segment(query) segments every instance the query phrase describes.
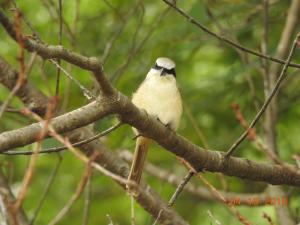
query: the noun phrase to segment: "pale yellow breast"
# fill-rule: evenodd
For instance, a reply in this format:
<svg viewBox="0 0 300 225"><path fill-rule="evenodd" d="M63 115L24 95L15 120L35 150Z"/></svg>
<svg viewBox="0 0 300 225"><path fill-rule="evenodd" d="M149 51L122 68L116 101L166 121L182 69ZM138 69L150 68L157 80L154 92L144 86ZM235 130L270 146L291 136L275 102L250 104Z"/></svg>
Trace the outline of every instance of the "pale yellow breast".
<svg viewBox="0 0 300 225"><path fill-rule="evenodd" d="M146 110L148 114L158 117L163 124L170 124L171 129L176 130L179 125L182 112L182 108L181 97L179 91L177 87L175 78L170 76L164 76L154 75L147 78L133 95L132 102L138 107Z"/></svg>

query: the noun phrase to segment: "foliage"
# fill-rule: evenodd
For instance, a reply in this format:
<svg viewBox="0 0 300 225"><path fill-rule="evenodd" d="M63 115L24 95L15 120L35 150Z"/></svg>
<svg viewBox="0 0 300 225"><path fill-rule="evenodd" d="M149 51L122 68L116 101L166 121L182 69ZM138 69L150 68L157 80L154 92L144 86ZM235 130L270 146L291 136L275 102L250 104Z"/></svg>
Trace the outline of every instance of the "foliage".
<svg viewBox="0 0 300 225"><path fill-rule="evenodd" d="M249 54L249 64L243 63L237 50L203 32L184 19L172 9L165 13L167 6L161 1L101 1L84 0L80 1L63 1L63 17L73 33L73 41L64 25L62 45L88 56L95 56L101 59L109 44L113 44L104 65L106 75L113 80L115 87L129 97L138 86L157 57L164 56L172 58L176 63L177 79L185 105L179 133L199 146L205 145L191 124L193 123L188 115L188 110L196 122L196 126L203 132L210 149L226 151L244 130L230 106L234 102L238 104L247 121L251 121L257 111L254 99L261 105L264 99L264 90L260 59ZM225 35L252 49L259 49L264 28L262 20L263 12L261 1L198 1L178 1L179 6L212 30ZM292 157L300 148L298 118L300 114L298 87L299 82L298 71L289 68L289 77L282 86L279 97L277 133L279 154L284 161L294 163ZM115 224L130 224L130 199L123 190L110 179L95 171L92 178L91 205L89 224L109 224L108 214ZM84 165L70 153L66 151L60 154L63 158L59 171L35 224L47 224L65 204L74 192L84 171ZM183 192L175 204L175 208L190 224L206 224L213 223L206 210L210 210L216 218L224 224L237 223L236 219L222 203L214 201L203 201ZM54 7L45 7L45 2L51 0L16 1L20 9L38 32L45 43L58 45L58 28L57 15ZM38 204L46 182L58 159L55 154L39 156L37 170L25 201L24 208L30 217ZM48 96L54 96L56 74L56 68L49 62L37 58L28 79ZM274 54L283 28L289 1L278 1L270 6L269 17L268 54ZM153 143L147 160L160 167L174 172L180 177L184 176L187 172L177 159L157 145ZM9 178L14 191L18 190L28 163L28 156L1 156L1 162L7 175L11 173ZM73 83L68 81L63 75L60 90L60 105L63 106L64 99L69 98L65 111L69 111L87 103L80 89ZM124 126L105 137L105 141L112 152L134 148L133 134L129 126ZM254 207L238 206L237 209L254 224L269 224L261 216L265 211L276 222L275 208L271 206ZM19 48L1 28L0 33L0 54L18 69L17 53ZM226 177L230 191L241 192L262 192L267 184L255 184L236 178ZM5 113L0 122L0 132L25 126L32 121L18 114ZM267 161L267 156L255 148L252 142L246 139L236 154L257 161ZM59 224L81 224L85 197L81 196L69 213ZM144 178L167 201L175 190L173 186L144 173ZM94 89L94 80L89 73L62 62L62 65L88 89ZM149 224L152 219L143 209L136 206L136 219L139 224ZM293 213L299 212L299 190L292 189L292 196L289 200ZM96 123L94 129L99 132L116 123L116 118L109 118ZM223 188L218 175L206 172L204 175L218 190ZM4 101L9 92L0 85L0 102ZM43 148L59 145L53 140L43 141ZM15 98L10 107L21 109L23 104ZM258 135L264 136L263 123L259 123L257 127ZM22 29L27 36L32 34L29 28L23 23ZM12 4L6 8L6 12L13 18ZM251 79L254 85L254 97L248 80ZM26 53L26 63L30 60L32 54ZM199 186L204 185L194 178L193 183ZM296 62L299 57L299 51L292 60ZM21 150L31 150L33 146L27 146ZM213 14L214 20L207 12L208 8ZM77 20L76 18L76 5L79 4ZM124 70L119 68L127 62ZM158 24L157 19L165 14ZM143 43L144 38L148 39Z"/></svg>

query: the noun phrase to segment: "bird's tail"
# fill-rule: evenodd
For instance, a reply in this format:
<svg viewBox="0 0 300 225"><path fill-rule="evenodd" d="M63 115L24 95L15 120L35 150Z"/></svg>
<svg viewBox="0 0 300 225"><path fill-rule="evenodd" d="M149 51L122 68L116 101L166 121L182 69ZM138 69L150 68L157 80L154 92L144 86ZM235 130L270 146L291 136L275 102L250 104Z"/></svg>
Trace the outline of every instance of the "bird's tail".
<svg viewBox="0 0 300 225"><path fill-rule="evenodd" d="M149 139L142 137L138 137L136 143L135 150L131 167L130 172L128 177L128 181L133 181L139 184L140 182L146 157L148 150L149 143Z"/></svg>

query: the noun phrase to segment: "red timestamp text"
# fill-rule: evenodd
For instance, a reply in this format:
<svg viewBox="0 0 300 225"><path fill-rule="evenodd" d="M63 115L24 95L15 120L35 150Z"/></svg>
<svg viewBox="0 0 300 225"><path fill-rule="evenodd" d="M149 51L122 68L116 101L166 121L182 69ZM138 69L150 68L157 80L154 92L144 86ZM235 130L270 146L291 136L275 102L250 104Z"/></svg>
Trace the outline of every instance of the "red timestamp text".
<svg viewBox="0 0 300 225"><path fill-rule="evenodd" d="M287 206L288 204L288 197L283 196L281 197L267 197L263 199L255 196L251 197L248 198L248 199L241 201L240 197L237 197L227 200L227 204L232 205L246 205L255 206L264 205L283 206Z"/></svg>

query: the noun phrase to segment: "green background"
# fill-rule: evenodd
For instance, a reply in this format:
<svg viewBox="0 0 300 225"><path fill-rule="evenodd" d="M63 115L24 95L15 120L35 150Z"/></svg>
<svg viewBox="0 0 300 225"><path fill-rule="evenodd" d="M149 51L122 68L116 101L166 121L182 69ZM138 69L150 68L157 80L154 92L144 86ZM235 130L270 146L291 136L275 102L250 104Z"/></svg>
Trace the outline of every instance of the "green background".
<svg viewBox="0 0 300 225"><path fill-rule="evenodd" d="M145 1L137 6L137 1L102 1L80 0L77 27L74 31L74 21L76 9L76 1L64 0L63 5L63 17L73 33L74 46L64 26L62 45L87 56L95 56L101 59L108 43L116 33L120 33L113 45L108 58L104 61L104 68L108 78L112 78L126 61L131 57L127 66L114 81L114 86L129 97L142 81L157 57L163 56L172 58L176 62L177 80L184 102L184 113L178 133L200 146L205 145L191 124L194 123L203 133L210 149L226 151L244 129L235 118L234 113L230 106L233 102L238 103L245 117L249 122L258 111L248 81L250 77L254 84L256 100L260 106L264 101L263 83L260 59L249 54L250 64L243 63L235 49L204 33L171 9L157 25L157 20L168 7L161 1ZM263 31L261 1L245 1L241 0L229 1L190 1L178 1L179 6L212 30L219 33L218 23L225 29L225 34L252 49L259 50ZM280 91L277 131L279 155L285 161L293 163L292 155L298 153L300 148L299 129L299 73L294 69L288 69L289 74ZM109 224L108 214L115 224L130 224L130 197L113 181L95 170L91 183L91 205L89 224ZM68 151L61 153L63 158L59 171L35 224L47 224L62 208L74 192L84 172L85 166ZM183 192L173 207L191 224L211 224L212 220L207 213L207 209L224 224L238 224L237 220L222 203L202 200ZM23 13L40 35L43 41L49 44L58 44L58 21L49 14L49 9L55 12L53 7L45 7L42 0L16 1ZM40 156L34 177L24 204L25 213L30 217L38 204L47 181L59 158L54 154ZM290 1L279 1L270 7L269 20L268 53L271 55L275 53L285 20ZM28 79L48 96L53 96L55 90L56 68L50 63L46 61L44 65L45 74L41 74L42 60L37 59ZM3 169L8 175L12 187L16 192L21 184L22 179L30 158L26 156L0 156ZM174 156L154 143L149 151L148 160L155 165L175 173L182 178L187 172ZM130 150L134 148L133 134L129 126L123 126L107 136L105 140L111 151ZM270 224L261 216L264 211L276 221L275 208L271 206L254 207L238 206L237 210L254 224ZM0 28L0 54L18 69L18 45ZM264 183L252 182L232 177L226 177L229 190L233 192L262 192L266 186ZM6 131L25 126L32 121L17 114L5 113L0 122L0 131ZM246 139L237 152L238 156L261 162L268 161L267 157ZM176 188L145 173L143 177L167 202ZM81 196L69 213L59 224L81 224L85 197ZM64 110L69 111L88 103L81 91L74 83L69 83L70 100ZM62 65L88 89L93 89L93 79L90 73L62 62ZM299 190L285 187L292 195L288 200L295 215L299 214L300 201ZM137 224L151 224L152 218L137 204L136 209ZM101 131L116 123L116 119L110 117L96 123L94 129ZM218 175L207 172L203 175L218 189L223 188ZM67 92L67 79L63 75L60 90L61 104ZM9 92L0 85L0 101L4 101ZM44 148L59 145L53 140L48 140L43 143ZM10 106L17 108L22 108L21 102L15 98ZM262 122L257 125L257 133L263 138ZM6 13L13 19L12 5L6 7ZM216 21L212 20L207 13L207 7L213 12ZM28 35L33 34L24 23L23 32ZM204 186L199 180L193 178L192 182L200 186ZM139 7L131 16L127 15L134 7ZM299 62L299 51L295 55L293 61ZM131 47L137 48L144 42L135 54ZM188 116L187 111L189 110L196 124ZM26 146L22 150L31 150L33 146ZM30 60L30 54L26 53L26 62Z"/></svg>

